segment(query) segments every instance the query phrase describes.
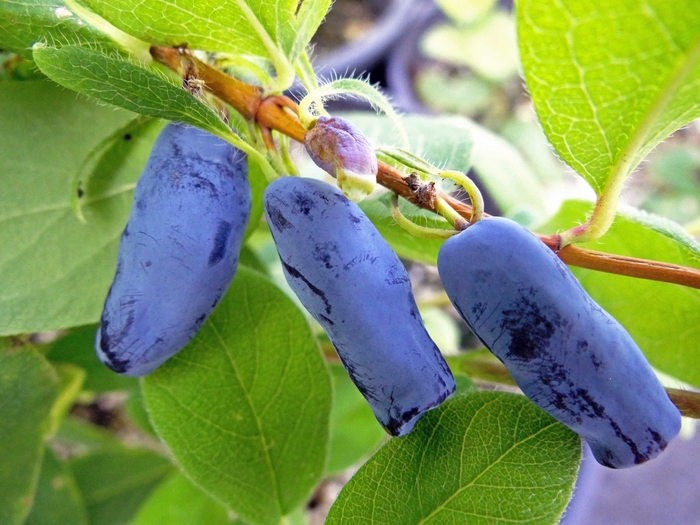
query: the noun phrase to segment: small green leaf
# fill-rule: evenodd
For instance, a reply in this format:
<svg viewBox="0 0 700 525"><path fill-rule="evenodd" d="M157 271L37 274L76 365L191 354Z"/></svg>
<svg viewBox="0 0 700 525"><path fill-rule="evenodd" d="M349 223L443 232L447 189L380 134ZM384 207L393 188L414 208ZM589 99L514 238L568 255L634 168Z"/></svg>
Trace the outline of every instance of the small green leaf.
<svg viewBox="0 0 700 525"><path fill-rule="evenodd" d="M84 24L78 16L61 0L13 0L0 2L0 48L13 51L20 54L26 58L32 58L32 46L37 42L66 42L79 40L98 43L104 46L109 46L113 45L112 41L106 36L89 25Z"/></svg>
<svg viewBox="0 0 700 525"><path fill-rule="evenodd" d="M164 479L174 471L172 464L161 456L150 451L139 449L129 449L122 447L111 447L107 450L72 459L68 464L73 473L78 486L83 496L89 518L90 525L127 525L141 505Z"/></svg>
<svg viewBox="0 0 700 525"><path fill-rule="evenodd" d="M46 47L34 48L34 59L41 70L50 78L59 84L78 92L92 96L101 101L141 114L189 124L221 136L231 135L231 131L215 112L199 100L165 78L150 70L122 59L109 56L101 52L78 46L65 46L60 48Z"/></svg>
<svg viewBox="0 0 700 525"><path fill-rule="evenodd" d="M25 524L30 525L55 525L59 524L82 525L88 525L89 521L83 500L72 473L66 465L58 460L51 449L47 449L44 459L38 483L34 504Z"/></svg>
<svg viewBox="0 0 700 525"><path fill-rule="evenodd" d="M248 521L260 524L276 524L305 500L322 475L326 459L331 392L329 375L311 331L303 315L283 293L258 273L241 266L226 296L192 342L185 349L143 380L144 397L154 426L188 476L198 485Z"/></svg>
<svg viewBox="0 0 700 525"><path fill-rule="evenodd" d="M566 0L558 1L524 0L516 3L520 53L526 81L537 113L547 136L559 155L568 163L600 194L609 182L618 185L656 145L676 130L700 116L700 105L697 94L700 83L700 27L695 16L698 4L693 0L670 2L663 0L587 0Z"/></svg>
<svg viewBox="0 0 700 525"><path fill-rule="evenodd" d="M592 297L627 329L656 369L700 388L700 354L697 349L700 338L700 290L667 283L627 277L577 268L572 268L578 279ZM597 242L583 244L582 247L604 252L672 263L700 269L700 247L677 226L667 220L638 212L628 217L618 215L608 233ZM582 222L593 205L580 201L567 201L557 215L536 231L554 233L568 226Z"/></svg>
<svg viewBox="0 0 700 525"><path fill-rule="evenodd" d="M337 473L358 463L373 452L387 437L386 433L377 422L367 402L353 383L341 364L331 364L330 368L333 376L334 398L333 408L331 414L331 438L328 464L326 470L330 474Z"/></svg>
<svg viewBox="0 0 700 525"><path fill-rule="evenodd" d="M47 359L55 364L70 363L80 366L87 374L83 388L85 390L99 393L103 392L138 388L138 379L121 375L114 372L101 363L95 354L95 335L98 325L89 325L73 329L69 334L61 338L52 344L46 355Z"/></svg>
<svg viewBox="0 0 700 525"><path fill-rule="evenodd" d="M44 358L31 348L12 348L8 340L0 339L0 457L0 523L10 525L23 523L31 507L44 453L44 441L49 431L51 419L50 413L59 392L59 380L54 370Z"/></svg>
<svg viewBox="0 0 700 525"><path fill-rule="evenodd" d="M83 211L87 224L80 222L71 206L71 184L84 159L102 141L135 117L133 113L100 106L46 81L21 81L0 84L0 128L5 130L0 146L0 185L3 189L3 198L0 204L0 296L0 335L37 332L83 325L97 321L114 272L119 237L129 214L135 182L148 156L155 134L128 141L130 148L120 150L124 156L120 161L102 165L104 170L88 181Z"/></svg>
<svg viewBox="0 0 700 525"><path fill-rule="evenodd" d="M329 513L326 524L380 524L467 523L471 525L520 523L553 525L557 523L571 495L581 457L581 447L579 437L521 396L493 391L456 396L441 407L426 414L406 438L391 440L370 459L347 484Z"/></svg>
<svg viewBox="0 0 700 525"><path fill-rule="evenodd" d="M226 525L230 523L227 511L220 503L216 502L194 485L181 474L175 474L154 491L138 512L131 525Z"/></svg>

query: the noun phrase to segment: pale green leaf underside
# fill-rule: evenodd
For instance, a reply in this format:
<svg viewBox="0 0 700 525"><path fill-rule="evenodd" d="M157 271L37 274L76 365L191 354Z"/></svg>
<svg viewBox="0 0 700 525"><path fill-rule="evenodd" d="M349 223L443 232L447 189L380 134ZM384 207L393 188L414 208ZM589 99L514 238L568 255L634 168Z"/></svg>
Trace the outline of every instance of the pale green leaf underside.
<svg viewBox="0 0 700 525"><path fill-rule="evenodd" d="M697 18L697 2L693 0L670 2L666 0L523 0L516 3L521 60L527 84L544 131L559 155L600 193L609 180L623 178L630 173L652 148L674 131L700 116L700 25Z"/></svg>
<svg viewBox="0 0 700 525"><path fill-rule="evenodd" d="M278 288L254 271L239 266L234 282L221 303L191 343L143 382L145 400L154 426L188 476L199 486L251 523L274 525L304 502L323 473L328 445L328 425L331 401L330 378L314 338L302 313Z"/></svg>
<svg viewBox="0 0 700 525"><path fill-rule="evenodd" d="M523 397L506 393L483 392L457 396L423 418L410 435L402 439L393 439L379 450L345 486L326 521L328 525L377 524L398 525L468 523L472 525L493 525L513 523L555 525L570 498L581 457L580 441L578 437Z"/></svg>
<svg viewBox="0 0 700 525"><path fill-rule="evenodd" d="M627 329L655 368L700 388L700 354L697 349L700 338L700 290L677 285L610 274L577 268L571 268L592 297ZM584 244L583 247L610 253L672 263L700 269L700 253L694 241L669 228L669 221L648 215L642 218L635 214L637 220L618 215L610 230L600 241ZM555 218L536 230L545 233L554 233L575 223L580 223L591 209L591 204L578 201L567 201Z"/></svg>
<svg viewBox="0 0 700 525"><path fill-rule="evenodd" d="M78 46L67 46L59 48L45 47L34 48L34 59L41 70L50 78L59 84L83 94L89 95L105 103L111 104L141 114L190 124L224 137L231 132L224 122L206 105L171 82L149 70L126 61L108 56L98 51Z"/></svg>
<svg viewBox="0 0 700 525"><path fill-rule="evenodd" d="M174 1L156 0L141 1L133 0L86 0L87 5L118 28L136 37L153 44L173 46L185 43L191 48L236 54L270 57L264 40L269 40L281 50L290 61L294 61L300 52L304 50L323 18L330 4L330 0L308 0L302 4L299 14L296 14L298 0L178 0ZM267 34L260 35L260 30Z"/></svg>

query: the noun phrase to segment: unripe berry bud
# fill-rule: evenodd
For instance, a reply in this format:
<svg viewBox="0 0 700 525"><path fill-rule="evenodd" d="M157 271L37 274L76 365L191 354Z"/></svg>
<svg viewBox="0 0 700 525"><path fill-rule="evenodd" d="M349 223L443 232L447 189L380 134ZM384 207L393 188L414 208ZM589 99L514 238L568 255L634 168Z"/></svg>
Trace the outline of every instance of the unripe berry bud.
<svg viewBox="0 0 700 525"><path fill-rule="evenodd" d="M351 123L342 117L320 117L314 128L308 131L304 141L306 149L314 163L336 179L338 186L349 199L356 202L371 194L375 187L378 168L377 161L373 146L361 131Z"/></svg>

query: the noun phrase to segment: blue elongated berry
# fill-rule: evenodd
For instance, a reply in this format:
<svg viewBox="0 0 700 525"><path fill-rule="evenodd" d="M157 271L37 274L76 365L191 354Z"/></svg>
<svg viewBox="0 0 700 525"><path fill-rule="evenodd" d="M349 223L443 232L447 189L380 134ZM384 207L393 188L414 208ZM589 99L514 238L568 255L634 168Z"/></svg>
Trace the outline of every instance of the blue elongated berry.
<svg viewBox="0 0 700 525"><path fill-rule="evenodd" d="M486 218L446 241L440 251L438 261L439 274L448 296L470 328L504 364L520 388L533 402L586 439L597 461L607 467L620 468L642 463L657 456L679 432L681 420L679 411L671 402L640 349L624 328L586 293L564 263L530 232L512 221L500 218Z"/></svg>
<svg viewBox="0 0 700 525"><path fill-rule="evenodd" d="M401 437L409 432L424 412L436 407L455 391L454 379L446 363L425 329L414 300L408 275L400 260L357 205L346 198L336 188L317 180L285 176L269 185L264 196L265 213L279 254L287 281L304 306L326 331L348 373L371 407L377 419L390 434Z"/></svg>
<svg viewBox="0 0 700 525"><path fill-rule="evenodd" d="M154 146L146 166L136 186L132 210L120 242L116 274L106 299L96 339L97 354L101 361L114 371L131 376L142 376L151 372L184 347L194 336L227 290L235 274L241 245L251 206L251 193L247 175L247 162L244 154L224 141L204 131L178 123L170 123L162 131Z"/></svg>

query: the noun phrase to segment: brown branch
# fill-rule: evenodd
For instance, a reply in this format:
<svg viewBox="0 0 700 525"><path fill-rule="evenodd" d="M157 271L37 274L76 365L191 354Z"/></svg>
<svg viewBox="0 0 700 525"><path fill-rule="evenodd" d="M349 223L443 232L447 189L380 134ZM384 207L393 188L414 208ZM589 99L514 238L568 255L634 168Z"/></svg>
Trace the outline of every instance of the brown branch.
<svg viewBox="0 0 700 525"><path fill-rule="evenodd" d="M197 74L205 83L206 88L222 100L232 106L247 119L255 119L261 126L284 134L303 144L306 131L294 112L297 105L286 96L274 96L263 99L261 90L237 80L202 62L180 48L167 48L155 46L150 49L154 59L179 73L183 73L183 59L190 67L195 66ZM560 250L559 236L538 234L539 238L553 250L565 263L584 268L615 274L682 285L700 289L700 270L673 264L605 253L570 245ZM418 201L404 179L405 174L385 162L379 161L378 183L414 204L435 212L434 208ZM466 219L471 219L471 206L443 193L437 193Z"/></svg>
<svg viewBox="0 0 700 525"><path fill-rule="evenodd" d="M677 406L683 416L695 419L700 419L700 393L671 388L666 388L667 393L672 402Z"/></svg>
<svg viewBox="0 0 700 525"><path fill-rule="evenodd" d="M156 46L152 46L149 51L154 59L178 73L182 75L186 72L204 81L206 89L230 105L245 118L249 120L254 118L258 111L262 96L262 90L257 87L244 83L201 61L181 48L172 48Z"/></svg>

